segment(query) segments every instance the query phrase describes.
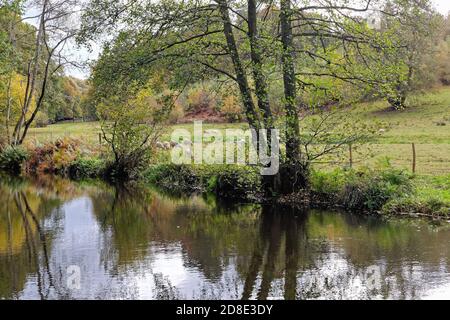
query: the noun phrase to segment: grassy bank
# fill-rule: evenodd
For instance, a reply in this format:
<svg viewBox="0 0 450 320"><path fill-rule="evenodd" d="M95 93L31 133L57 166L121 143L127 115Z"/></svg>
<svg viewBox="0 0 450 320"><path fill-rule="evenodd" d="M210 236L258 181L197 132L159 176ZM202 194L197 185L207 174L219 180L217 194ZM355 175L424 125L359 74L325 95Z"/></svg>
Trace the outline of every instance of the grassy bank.
<svg viewBox="0 0 450 320"><path fill-rule="evenodd" d="M450 175L442 176L416 176L386 164L376 168L313 170L310 175L310 189L286 197L265 197L263 190L262 179L258 167L230 165L176 165L163 163L150 165L145 171L141 172L139 181L156 186L172 193L190 194L195 193L212 193L219 197L243 203L276 202L284 204L329 208L341 208L352 212L403 215L417 215L450 218ZM30 150L20 148L4 150L0 155L0 169L31 175L54 174L74 179L97 178L111 180L111 170L112 162L106 158L85 152L76 141L65 139Z"/></svg>
<svg viewBox="0 0 450 320"><path fill-rule="evenodd" d="M369 144L357 147L353 154L354 169L348 169L348 163L329 160L312 164L311 191L279 200L294 204L305 203L305 196L313 206L341 207L351 211L385 214L409 214L449 216L450 198L450 88L443 88L418 97L410 109L395 112L388 109L386 103L379 102L363 104L343 111L352 119L370 122L379 120L383 125L382 133ZM67 123L32 129L23 150L4 150L0 157L0 168L15 172L22 171L28 174L52 173L76 179L91 178L109 178L111 159L106 147L99 138L99 123ZM245 202L255 202L262 201L261 179L257 168L233 166L177 166L170 164L168 151L160 150L153 158L151 166L140 174L143 181L176 192L212 192L219 196ZM204 124L203 130L246 129L246 124ZM169 126L160 141L169 141L172 130L179 129L193 130L192 124ZM415 143L417 156L416 174L411 174L412 158L411 143Z"/></svg>
<svg viewBox="0 0 450 320"><path fill-rule="evenodd" d="M383 128L381 134L368 144L363 145L354 150L353 159L355 168L375 166L380 159L389 158L392 165L397 168L412 170L412 143L415 144L417 159L416 167L418 175L445 175L450 174L450 87L438 89L412 99L411 107L403 111L390 111L386 102L378 102L361 104L342 111L351 119L369 122L379 121ZM66 137L82 140L98 148L100 143L99 139L100 125L96 122L87 123L68 123L51 125L45 128L31 128L27 143L33 144L46 142ZM344 166L347 160L328 158L325 163L317 163L313 166L327 170ZM218 130L222 131L226 129L247 128L247 124L204 124L204 130ZM190 124L169 125L161 139L163 141L170 141L171 132L175 129L186 129L192 133L194 125ZM340 163L332 163L336 160Z"/></svg>

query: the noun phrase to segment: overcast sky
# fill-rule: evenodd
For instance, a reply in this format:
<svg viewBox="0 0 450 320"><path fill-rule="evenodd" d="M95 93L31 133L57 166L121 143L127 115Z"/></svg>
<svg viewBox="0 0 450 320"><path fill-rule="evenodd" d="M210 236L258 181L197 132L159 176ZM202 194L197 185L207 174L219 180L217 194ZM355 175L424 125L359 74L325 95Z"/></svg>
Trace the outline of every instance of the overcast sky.
<svg viewBox="0 0 450 320"><path fill-rule="evenodd" d="M70 55L78 61L82 61L95 60L98 56L100 50L99 47L94 44L92 47L93 48L92 53L85 48L78 48L74 43L69 49ZM437 10L441 13L445 15L450 13L450 0L432 0ZM87 78L89 74L89 70L71 69L67 69L66 73L72 76L79 78ZM26 16L34 16L33 12L28 10L27 9Z"/></svg>
<svg viewBox="0 0 450 320"><path fill-rule="evenodd" d="M450 0L433 0L437 8L441 13L446 14L450 11Z"/></svg>

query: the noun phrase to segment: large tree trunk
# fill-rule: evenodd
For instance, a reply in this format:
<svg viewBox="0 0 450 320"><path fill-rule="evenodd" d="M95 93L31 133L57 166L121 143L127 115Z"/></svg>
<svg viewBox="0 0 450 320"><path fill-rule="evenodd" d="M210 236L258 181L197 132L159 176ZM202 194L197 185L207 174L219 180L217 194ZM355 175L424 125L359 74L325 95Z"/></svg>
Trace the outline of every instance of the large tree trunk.
<svg viewBox="0 0 450 320"><path fill-rule="evenodd" d="M36 105L35 109L32 113L31 117L24 123L24 128L22 134L18 143L21 144L23 143L25 139L29 129L34 120L42 105L43 104L46 92L49 73L50 63L51 65L52 52L50 52L46 63L42 85L38 100L36 103Z"/></svg>
<svg viewBox="0 0 450 320"><path fill-rule="evenodd" d="M300 134L298 110L296 104L297 92L295 66L295 57L293 45L293 41L291 15L291 0L281 0L280 5L280 13L281 37L283 49L282 60L285 101L286 123L286 162L280 169L280 173L282 181L282 187L280 191L284 194L294 192L307 186L307 169L306 165L301 163Z"/></svg>
<svg viewBox="0 0 450 320"><path fill-rule="evenodd" d="M265 142L268 147L267 150L268 154L271 155L271 148L272 134L271 130L274 129L274 122L269 100L267 81L263 71L262 49L259 37L257 22L256 0L248 0L248 34L250 42L252 69L255 86L255 92L257 97L259 110L262 114L265 129L267 130L267 141ZM280 178L278 174L273 176L263 176L263 182L266 195L270 196L274 193L278 193Z"/></svg>
<svg viewBox="0 0 450 320"><path fill-rule="evenodd" d="M269 101L268 90L268 85L263 71L262 50L260 43L257 25L256 0L248 0L248 33L250 41L251 53L252 68L255 85L255 91L258 101L258 106L263 115L265 129L269 130L273 128L273 119Z"/></svg>
<svg viewBox="0 0 450 320"><path fill-rule="evenodd" d="M295 72L293 42L291 19L291 4L290 0L281 0L281 9L280 16L281 30L283 49L282 60L285 100L286 122L286 155L287 161L293 163L300 160L299 122L298 111L296 105L296 77Z"/></svg>
<svg viewBox="0 0 450 320"><path fill-rule="evenodd" d="M228 4L226 0L217 0L224 28L224 34L235 72L241 95L247 119L250 127L258 132L261 127L260 120L253 101L247 77L238 52L232 25L229 14Z"/></svg>

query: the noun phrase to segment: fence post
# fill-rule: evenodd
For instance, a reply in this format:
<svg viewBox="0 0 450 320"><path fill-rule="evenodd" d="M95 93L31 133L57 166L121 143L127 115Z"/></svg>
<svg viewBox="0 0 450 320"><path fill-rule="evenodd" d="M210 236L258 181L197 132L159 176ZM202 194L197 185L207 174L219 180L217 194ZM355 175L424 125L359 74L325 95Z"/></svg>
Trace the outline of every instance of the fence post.
<svg viewBox="0 0 450 320"><path fill-rule="evenodd" d="M99 141L100 146L102 143L102 138L101 133L98 133Z"/></svg>
<svg viewBox="0 0 450 320"><path fill-rule="evenodd" d="M416 172L416 150L415 143L412 143L413 160L412 161L412 171L414 175Z"/></svg>
<svg viewBox="0 0 450 320"><path fill-rule="evenodd" d="M353 154L352 145L350 142L349 147L349 162L350 168L353 168Z"/></svg>

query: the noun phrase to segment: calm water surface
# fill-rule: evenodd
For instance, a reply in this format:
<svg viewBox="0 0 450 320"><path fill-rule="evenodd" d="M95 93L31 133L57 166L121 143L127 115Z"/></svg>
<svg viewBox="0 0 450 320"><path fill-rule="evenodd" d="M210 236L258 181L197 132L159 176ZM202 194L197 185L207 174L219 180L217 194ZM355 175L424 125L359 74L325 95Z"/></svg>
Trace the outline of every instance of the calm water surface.
<svg viewBox="0 0 450 320"><path fill-rule="evenodd" d="M375 218L321 211L302 212L283 208L263 207L254 205L240 206L219 203L212 197L172 197L148 190L121 190L99 183L77 183L56 179L50 179L37 182L0 178L0 299L243 299L424 299L429 298L450 299L450 226L446 223L434 224L427 221L395 220L385 221Z"/></svg>

